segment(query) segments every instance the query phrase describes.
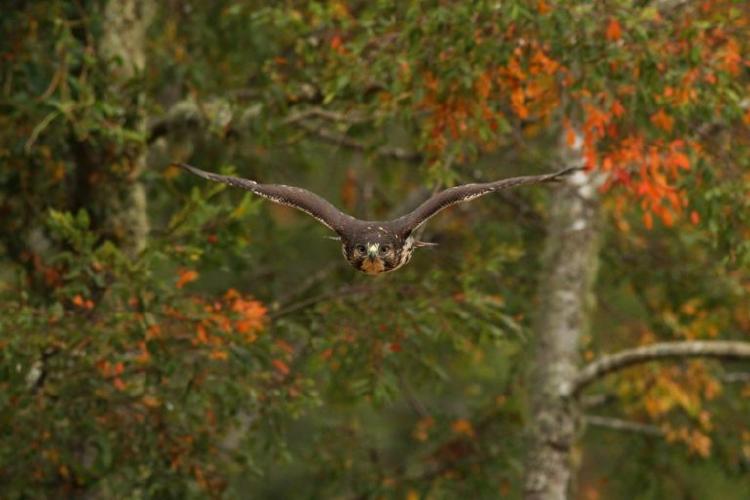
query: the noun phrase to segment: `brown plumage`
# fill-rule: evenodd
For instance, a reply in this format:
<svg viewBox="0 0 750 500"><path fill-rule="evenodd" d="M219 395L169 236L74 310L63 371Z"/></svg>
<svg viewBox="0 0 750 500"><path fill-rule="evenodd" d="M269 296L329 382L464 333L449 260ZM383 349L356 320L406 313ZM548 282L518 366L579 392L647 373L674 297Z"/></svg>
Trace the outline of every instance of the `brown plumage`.
<svg viewBox="0 0 750 500"><path fill-rule="evenodd" d="M409 213L391 221L366 221L355 218L343 212L321 197L305 189L278 184L265 184L237 177L221 175L205 171L184 163L177 165L201 177L247 190L275 202L296 208L310 215L335 232L341 241L343 254L349 263L357 269L371 275L375 275L395 270L408 262L415 248L432 244L416 241L413 236L413 232L438 212L457 203L468 201L489 193L522 185L555 181L578 169L570 168L550 174L509 178L487 183L474 183L452 187L435 194Z"/></svg>

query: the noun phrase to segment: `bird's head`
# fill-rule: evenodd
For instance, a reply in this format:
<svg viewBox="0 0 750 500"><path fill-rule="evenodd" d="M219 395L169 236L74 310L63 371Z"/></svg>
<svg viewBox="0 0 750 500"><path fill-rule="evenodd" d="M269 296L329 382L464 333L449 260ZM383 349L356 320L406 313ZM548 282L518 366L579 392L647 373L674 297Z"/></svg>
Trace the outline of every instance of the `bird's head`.
<svg viewBox="0 0 750 500"><path fill-rule="evenodd" d="M375 231L368 231L347 241L342 241L342 250L347 261L356 269L370 275L375 275L395 270L405 264L410 258L413 247L411 238L403 238L376 225Z"/></svg>

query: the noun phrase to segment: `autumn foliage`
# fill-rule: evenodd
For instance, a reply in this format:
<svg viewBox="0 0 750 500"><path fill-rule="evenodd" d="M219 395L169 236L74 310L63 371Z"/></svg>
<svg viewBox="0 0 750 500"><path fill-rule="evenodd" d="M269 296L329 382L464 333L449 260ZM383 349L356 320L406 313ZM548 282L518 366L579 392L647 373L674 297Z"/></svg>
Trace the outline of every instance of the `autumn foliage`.
<svg viewBox="0 0 750 500"><path fill-rule="evenodd" d="M341 265L338 247L314 221L241 192L182 175L168 163L190 159L212 170L307 187L359 216L375 220L399 214L435 188L557 169L560 150L581 148L585 170L598 177L602 206L600 267L582 361L592 361L604 352L666 340L745 339L750 331L750 103L750 9L742 2L435 1L413 2L145 2L132 24L112 22L111 2L15 1L0 18L0 419L7 436L0 445L0 489L10 497L287 498L472 498L519 497L529 390L528 366L537 287L546 284L539 272L549 189L502 193L441 214L424 232L440 246L417 254L407 270L364 282ZM658 499L746 492L750 441L747 368L692 361L634 367L597 383L582 401L583 413L635 423L624 432L593 426L581 430L579 490L591 498L631 498L647 490ZM145 65L125 78L136 63L102 48L123 35L139 37Z"/></svg>

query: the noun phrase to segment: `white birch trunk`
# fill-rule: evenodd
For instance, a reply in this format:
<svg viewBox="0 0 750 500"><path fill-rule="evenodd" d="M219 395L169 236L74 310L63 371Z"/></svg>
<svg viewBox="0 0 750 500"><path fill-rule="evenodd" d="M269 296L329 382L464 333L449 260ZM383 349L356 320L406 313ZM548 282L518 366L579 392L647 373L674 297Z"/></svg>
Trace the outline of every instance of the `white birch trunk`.
<svg viewBox="0 0 750 500"><path fill-rule="evenodd" d="M528 499L563 499L567 497L574 469L571 454L579 426L579 418L573 400L566 396L578 372L579 342L586 328L593 299L592 289L597 270L598 202L595 176L578 171L554 193L551 205L542 276L539 291L540 302L535 327L535 347L533 355L529 391L531 411L528 429L529 445L525 467L524 497ZM563 162L568 166L579 166L583 164L580 141L572 147L563 146Z"/></svg>

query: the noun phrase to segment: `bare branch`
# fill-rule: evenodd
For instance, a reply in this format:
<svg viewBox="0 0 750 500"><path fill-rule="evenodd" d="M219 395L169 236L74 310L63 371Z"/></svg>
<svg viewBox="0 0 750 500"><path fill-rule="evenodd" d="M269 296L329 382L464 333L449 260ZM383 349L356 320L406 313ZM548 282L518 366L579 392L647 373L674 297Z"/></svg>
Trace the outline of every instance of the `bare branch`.
<svg viewBox="0 0 750 500"><path fill-rule="evenodd" d="M580 406L585 409L589 409L602 406L614 401L618 398L615 395L607 393L600 393L598 394L582 395L579 400Z"/></svg>
<svg viewBox="0 0 750 500"><path fill-rule="evenodd" d="M590 384L610 373L638 364L656 360L687 358L716 358L726 360L741 359L750 360L750 342L734 341L683 341L659 343L627 350L611 355L606 355L591 363L580 370L570 387L567 395L576 396Z"/></svg>
<svg viewBox="0 0 750 500"><path fill-rule="evenodd" d="M329 291L316 296L310 297L288 305L270 314L270 319L274 320L281 317L317 304L321 302L340 297L350 297L354 295L371 293L375 288L370 285L346 285L335 290Z"/></svg>
<svg viewBox="0 0 750 500"><path fill-rule="evenodd" d="M283 120L283 124L293 124L309 118L321 118L330 121L351 124L362 123L370 120L374 117L370 117L360 112L350 112L346 113L329 110L320 107L314 106L299 111L291 114Z"/></svg>
<svg viewBox="0 0 750 500"><path fill-rule="evenodd" d="M595 426L613 430L639 433L654 436L664 436L664 432L659 427L651 425L615 418L591 415L585 415L584 419L587 425Z"/></svg>
<svg viewBox="0 0 750 500"><path fill-rule="evenodd" d="M341 146L360 151L367 151L371 148L367 144L360 142L346 135L321 127L313 125L302 120L295 123L306 131L315 135L322 140L331 144ZM411 151L402 148L394 147L381 147L374 150L378 156L409 162L421 162L422 156L419 152Z"/></svg>
<svg viewBox="0 0 750 500"><path fill-rule="evenodd" d="M724 383L750 383L750 372L732 372L719 375L719 379Z"/></svg>

